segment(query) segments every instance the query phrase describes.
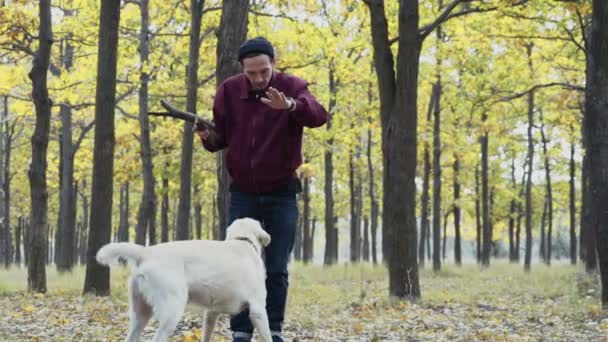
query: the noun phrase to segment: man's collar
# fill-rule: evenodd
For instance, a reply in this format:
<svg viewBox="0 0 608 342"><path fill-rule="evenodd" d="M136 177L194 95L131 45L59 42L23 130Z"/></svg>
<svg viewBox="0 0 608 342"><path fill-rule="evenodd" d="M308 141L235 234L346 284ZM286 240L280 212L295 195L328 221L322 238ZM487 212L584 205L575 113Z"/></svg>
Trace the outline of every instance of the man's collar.
<svg viewBox="0 0 608 342"><path fill-rule="evenodd" d="M254 99L259 100L259 98L265 95L266 90L253 90L247 76L243 73L242 81L240 87L240 99L243 100L250 99ZM269 86L273 85L276 77L277 72L273 70L273 73L268 85Z"/></svg>

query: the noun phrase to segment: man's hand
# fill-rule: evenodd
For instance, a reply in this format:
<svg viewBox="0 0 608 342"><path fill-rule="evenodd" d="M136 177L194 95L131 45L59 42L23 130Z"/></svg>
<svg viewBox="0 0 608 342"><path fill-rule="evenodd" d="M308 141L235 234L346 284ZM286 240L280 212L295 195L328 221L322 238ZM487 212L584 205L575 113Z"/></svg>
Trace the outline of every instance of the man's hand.
<svg viewBox="0 0 608 342"><path fill-rule="evenodd" d="M261 97L261 101L274 109L281 110L287 110L291 108L294 104L293 102L294 100L285 96L284 93L279 91L273 87L269 87L266 93L266 97Z"/></svg>
<svg viewBox="0 0 608 342"><path fill-rule="evenodd" d="M198 135L200 137L202 141L204 141L210 136L211 132L211 131L204 126L201 126L197 125L197 122L196 119L192 127L192 131Z"/></svg>

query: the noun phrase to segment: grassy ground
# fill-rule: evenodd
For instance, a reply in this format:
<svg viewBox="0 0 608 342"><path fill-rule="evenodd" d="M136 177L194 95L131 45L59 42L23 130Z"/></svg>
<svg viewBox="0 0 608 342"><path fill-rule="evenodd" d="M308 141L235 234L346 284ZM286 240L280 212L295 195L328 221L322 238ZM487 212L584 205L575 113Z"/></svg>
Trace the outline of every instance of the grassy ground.
<svg viewBox="0 0 608 342"><path fill-rule="evenodd" d="M602 341L608 342L608 314L602 312L599 305L597 280L573 266L561 264L551 266L533 265L531 274L524 274L522 266L497 262L483 272L477 265L466 265L460 268L449 265L437 274L425 269L421 273L422 299L415 303L390 301L387 297L387 273L384 267L374 267L370 265L341 265L328 268L295 264L291 266L290 291L285 336L291 341ZM84 281L84 268L78 268L72 274L58 275L52 268L48 269L48 294L35 296L26 292L26 270L14 268L8 271L0 271L0 341L121 341L126 335L127 322L126 281L128 269L112 270L112 297L98 298L80 295ZM201 318L197 310L190 310L170 341L194 341L200 334ZM214 341L229 341L228 321L225 316L220 322ZM154 323L145 331L148 338L153 335Z"/></svg>

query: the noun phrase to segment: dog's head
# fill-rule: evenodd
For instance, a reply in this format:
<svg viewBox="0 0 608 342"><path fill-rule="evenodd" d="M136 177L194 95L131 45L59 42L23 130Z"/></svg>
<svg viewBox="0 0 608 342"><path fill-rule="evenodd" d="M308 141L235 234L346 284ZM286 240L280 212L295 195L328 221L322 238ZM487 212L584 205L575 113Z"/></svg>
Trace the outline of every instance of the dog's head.
<svg viewBox="0 0 608 342"><path fill-rule="evenodd" d="M270 235L265 231L263 229L260 223L256 220L249 218L242 218L234 221L227 229L226 240L245 239L249 240L255 244L259 244L264 247L268 246L271 240Z"/></svg>

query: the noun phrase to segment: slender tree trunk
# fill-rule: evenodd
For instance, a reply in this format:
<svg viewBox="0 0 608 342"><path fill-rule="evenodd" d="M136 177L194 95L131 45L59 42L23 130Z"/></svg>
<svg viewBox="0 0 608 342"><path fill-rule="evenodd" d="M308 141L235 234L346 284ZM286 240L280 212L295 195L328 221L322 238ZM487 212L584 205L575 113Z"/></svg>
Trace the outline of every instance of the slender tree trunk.
<svg viewBox="0 0 608 342"><path fill-rule="evenodd" d="M423 174L423 181L421 199L421 214L419 253L419 266L424 268L425 260L425 247L430 236L429 228L430 224L429 217L430 183L431 165L431 161L428 142L424 141L423 159L424 163ZM432 121L432 116L433 110L437 96L437 87L433 86L429 102L426 119L428 126Z"/></svg>
<svg viewBox="0 0 608 342"><path fill-rule="evenodd" d="M12 143L14 138L15 128L15 121L11 124L9 124L7 103L5 103L4 119L5 133L5 140L4 147L5 145L4 158L4 173L3 177L4 181L3 186L3 192L5 196L4 201L5 208L4 211L6 218L5 220L6 224L6 232L8 236L8 247L9 255L13 256L13 251L17 247L12 244L11 223L10 216L11 218L11 182L12 178L11 171L11 163Z"/></svg>
<svg viewBox="0 0 608 342"><path fill-rule="evenodd" d="M481 244L482 236L481 213L481 201L479 173L479 168L480 167L476 166L475 171L475 206L476 228L476 257L477 263L481 263Z"/></svg>
<svg viewBox="0 0 608 342"><path fill-rule="evenodd" d="M120 212L119 221L119 226L117 240L120 242L129 242L129 183L128 181L122 185L120 191L120 206L119 214Z"/></svg>
<svg viewBox="0 0 608 342"><path fill-rule="evenodd" d="M516 262L516 255L515 232L515 226L517 211L517 201L514 195L510 202L509 213L508 225L509 247L509 261L512 263ZM511 163L511 173L512 187L513 191L517 191L517 184L515 176L515 155L512 156Z"/></svg>
<svg viewBox="0 0 608 342"><path fill-rule="evenodd" d="M544 128L545 128L542 112L540 110L540 121L541 125L540 129L541 133L541 138L545 163L546 197L547 206L546 227L547 227L543 258L546 264L550 265L551 261L552 249L553 216L553 194L552 190L551 167L548 150L548 140L546 136Z"/></svg>
<svg viewBox="0 0 608 342"><path fill-rule="evenodd" d="M534 127L534 91L531 91L528 95L528 169L526 181L526 253L524 259L524 270L528 273L530 270L530 266L532 259L532 172L534 169L534 140L532 131ZM532 44L526 45L526 50L528 57L528 65L532 74L534 70L532 66Z"/></svg>
<svg viewBox="0 0 608 342"><path fill-rule="evenodd" d="M325 200L325 233L326 241L324 257L324 265L331 265L338 262L338 238L337 227L334 226L334 210L333 187L333 152L332 152L334 141L331 134L327 141L327 148L324 154L325 168L325 182L324 186ZM332 115L336 102L336 98L337 88L333 68L330 67L328 75L329 81L329 87L330 97L328 109L330 116L326 125L327 132L331 132L332 124Z"/></svg>
<svg viewBox="0 0 608 342"><path fill-rule="evenodd" d="M56 242L58 244L56 260L58 271L62 272L71 271L75 261L73 259L75 248L74 243L75 239L76 219L73 213L75 209L74 186L74 160L75 148L72 137L72 109L70 104L60 104L61 126L61 133L60 135L61 143L60 200L59 224L57 228L58 232ZM65 70L69 71L72 66L74 48L69 42L65 42L65 48L62 52L62 63Z"/></svg>
<svg viewBox="0 0 608 342"><path fill-rule="evenodd" d="M0 185L2 185L0 193L0 256L1 256L0 260L4 268L8 269L10 267L11 259L10 245L11 243L10 226L8 223L8 213L6 210L6 197L7 193L5 192L4 185L6 181L4 178L5 172L4 158L6 146L5 143L5 135L8 133L4 130L5 125L0 125ZM4 109L2 119L3 122L7 117L8 105L7 98L5 95L4 100Z"/></svg>
<svg viewBox="0 0 608 342"><path fill-rule="evenodd" d="M48 195L46 183L47 159L47 150L49 138L51 111L51 101L48 94L47 81L47 76L53 39L51 12L51 2L47 0L39 0L39 16L40 20L38 36L39 42L38 50L34 54L32 69L28 75L32 82L32 98L35 106L36 120L34 131L31 139L32 147L32 154L30 166L28 173L30 186L31 208L31 236L28 267L28 290L34 292L45 293L47 289L45 263L47 255L48 216Z"/></svg>
<svg viewBox="0 0 608 342"><path fill-rule="evenodd" d="M191 122L184 122L182 141L181 166L180 169L180 191L176 227L176 240L187 240L190 238L189 229L190 225L191 193L192 164L193 135ZM187 87L186 106L188 111L192 113L196 113L196 108L198 85L198 66L200 42L200 32L202 12L205 0L191 0L191 23L189 49L189 59L187 73Z"/></svg>
<svg viewBox="0 0 608 342"><path fill-rule="evenodd" d="M363 236L362 257L365 262L369 262L370 258L370 253L369 226L369 218L366 214L363 218Z"/></svg>
<svg viewBox="0 0 608 342"><path fill-rule="evenodd" d="M162 181L162 190L161 213L161 243L168 242L169 240L169 221L168 217L169 205L169 198L168 193L169 179L165 176L163 176Z"/></svg>
<svg viewBox="0 0 608 342"><path fill-rule="evenodd" d="M296 226L296 232L294 241L293 256L294 260L299 261L303 260L302 259L302 255L303 231L303 219L300 215Z"/></svg>
<svg viewBox="0 0 608 342"><path fill-rule="evenodd" d="M545 194L543 205L543 209L541 217L540 231L539 252L539 259L544 262L546 262L545 258L546 256L545 251L546 237L545 228L546 230L547 210L547 198Z"/></svg>
<svg viewBox="0 0 608 342"><path fill-rule="evenodd" d="M316 227L317 217L313 217L311 225L311 247L310 247L312 251L311 256L311 261L314 260L314 240L316 229Z"/></svg>
<svg viewBox="0 0 608 342"><path fill-rule="evenodd" d="M302 194L303 206L303 213L302 217L303 221L303 232L302 236L303 240L303 263L310 263L313 257L312 242L311 230L310 221L311 212L310 199L310 177L303 175L303 190Z"/></svg>
<svg viewBox="0 0 608 342"><path fill-rule="evenodd" d="M84 288L84 293L92 293L105 296L110 294L109 268L102 266L96 262L95 255L102 246L110 241L112 223L112 208L114 152L115 135L114 130L114 113L116 101L116 77L119 21L120 15L120 0L104 0L101 5L101 9L99 34L96 101L95 110L95 131L93 165L93 180L91 195L91 211L87 263Z"/></svg>
<svg viewBox="0 0 608 342"><path fill-rule="evenodd" d="M145 245L147 232L152 230L152 223L155 217L156 196L155 193L155 180L153 172L153 167L152 152L150 134L150 125L147 113L148 111L148 85L150 77L146 69L149 57L149 42L150 38L149 19L149 0L141 0L136 2L141 12L140 21L139 46L140 72L140 83L138 92L139 110L139 117L140 134L139 138L140 148L140 154L142 161L143 189L140 203L137 214L137 220L135 228L135 242L141 245ZM150 235L150 244L153 245L153 239Z"/></svg>
<svg viewBox="0 0 608 342"><path fill-rule="evenodd" d="M488 132L484 131L480 139L481 147L481 198L482 220L483 233L481 262L483 266L489 266L490 262L491 245L492 241L491 222L489 203L489 188L488 165L488 149L489 141ZM482 126L487 120L487 113L482 113Z"/></svg>
<svg viewBox="0 0 608 342"><path fill-rule="evenodd" d="M602 288L601 302L604 309L608 309L608 132L608 5L605 1L593 0L593 4L590 39L587 51L587 78L586 82L584 127L587 140L586 153L589 159L589 185L591 193L591 221L595 229L595 236Z"/></svg>
<svg viewBox="0 0 608 342"><path fill-rule="evenodd" d="M441 105L440 105L442 89L441 80L438 75L437 81L434 85L436 95L433 113L433 187L432 221L433 233L433 270L438 272L441 268L441 184L441 159L440 120Z"/></svg>
<svg viewBox="0 0 608 342"><path fill-rule="evenodd" d="M78 262L80 241L79 239L80 235L79 225L77 223L77 217L78 195L78 185L77 181L75 181L72 188L73 188L72 199L73 197L73 205L70 214L72 217L74 224L74 231L72 253L72 267Z"/></svg>
<svg viewBox="0 0 608 342"><path fill-rule="evenodd" d="M87 264L88 244L87 245L88 238L88 224L89 212L88 214L89 206L89 201L85 194L88 190L86 180L82 180L82 190L83 190L80 194L82 201L82 205L80 235L81 244L80 245L80 264Z"/></svg>
<svg viewBox="0 0 608 342"><path fill-rule="evenodd" d="M447 234L447 226L449 214L453 211L451 209L444 214L443 219L443 232L441 248L442 250L442 258L443 262L445 262L446 256Z"/></svg>
<svg viewBox="0 0 608 342"><path fill-rule="evenodd" d="M349 159L349 185L351 193L350 203L351 201L351 212L350 257L350 262L359 262L361 259L361 226L360 222L361 218L360 213L360 202L361 190L360 183L357 178L359 172L356 163L356 159L358 159L355 152L352 151Z"/></svg>
<svg viewBox="0 0 608 342"><path fill-rule="evenodd" d="M454 252L455 262L459 267L462 263L461 238L461 208L460 187L461 189L460 180L460 158L458 154L455 154L454 157L453 169L454 185L454 228L455 232L454 245Z"/></svg>
<svg viewBox="0 0 608 342"><path fill-rule="evenodd" d="M577 262L577 247L576 224L576 197L575 182L576 166L574 158L575 152L575 143L571 142L569 169L570 178L569 181L569 201L570 235L570 260L572 265L575 265Z"/></svg>
<svg viewBox="0 0 608 342"><path fill-rule="evenodd" d="M18 221L15 233L15 262L18 267L22 266L21 265L22 259L21 255L22 233L24 229L23 228L24 224L23 223L24 219L20 216L18 219Z"/></svg>
<svg viewBox="0 0 608 342"><path fill-rule="evenodd" d="M375 180L372 163L371 157L372 139L371 129L368 129L368 147L367 151L368 167L369 187L368 187L370 202L370 207L371 225L370 229L371 237L371 257L374 264L378 264L377 249L377 233L379 210L377 198L375 188Z"/></svg>
<svg viewBox="0 0 608 342"><path fill-rule="evenodd" d="M196 239L202 239L202 200L200 192L200 187L197 183L194 190L195 195L194 214L194 224L196 235Z"/></svg>

